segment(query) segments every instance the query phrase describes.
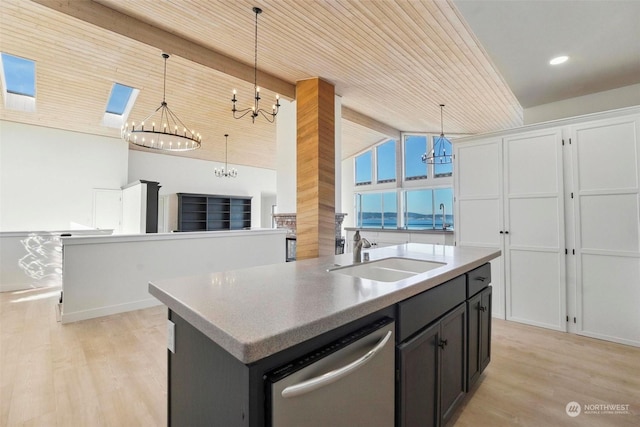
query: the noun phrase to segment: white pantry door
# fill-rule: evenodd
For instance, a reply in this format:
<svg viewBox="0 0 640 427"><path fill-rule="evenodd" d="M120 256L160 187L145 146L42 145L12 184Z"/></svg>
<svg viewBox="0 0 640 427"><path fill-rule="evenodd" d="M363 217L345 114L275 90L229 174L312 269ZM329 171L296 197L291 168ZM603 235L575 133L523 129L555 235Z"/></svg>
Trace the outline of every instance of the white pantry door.
<svg viewBox="0 0 640 427"><path fill-rule="evenodd" d="M633 345L640 346L640 200L639 186L640 164L640 117L632 116L627 118L605 120L572 127L571 132L572 142L576 221L575 225L577 282L577 334Z"/></svg>
<svg viewBox="0 0 640 427"><path fill-rule="evenodd" d="M506 319L566 332L566 287L563 166L561 129L550 129L507 137L503 139L504 173L504 217L506 296Z"/></svg>
<svg viewBox="0 0 640 427"><path fill-rule="evenodd" d="M499 137L455 145L455 173L454 184L456 197L455 204L455 225L456 244L460 246L475 246L496 248L502 251L503 255L491 261L492 309L492 316L498 318L505 319L504 249L503 224L502 181L502 139Z"/></svg>

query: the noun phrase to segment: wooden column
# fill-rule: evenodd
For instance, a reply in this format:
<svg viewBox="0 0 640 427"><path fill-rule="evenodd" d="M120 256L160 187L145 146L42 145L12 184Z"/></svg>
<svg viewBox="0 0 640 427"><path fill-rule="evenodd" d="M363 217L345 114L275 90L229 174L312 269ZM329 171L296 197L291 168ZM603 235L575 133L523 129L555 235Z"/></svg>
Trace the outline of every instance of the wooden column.
<svg viewBox="0 0 640 427"><path fill-rule="evenodd" d="M335 254L335 100L334 85L317 78L297 82L296 88L297 120L297 245L296 253L299 260Z"/></svg>

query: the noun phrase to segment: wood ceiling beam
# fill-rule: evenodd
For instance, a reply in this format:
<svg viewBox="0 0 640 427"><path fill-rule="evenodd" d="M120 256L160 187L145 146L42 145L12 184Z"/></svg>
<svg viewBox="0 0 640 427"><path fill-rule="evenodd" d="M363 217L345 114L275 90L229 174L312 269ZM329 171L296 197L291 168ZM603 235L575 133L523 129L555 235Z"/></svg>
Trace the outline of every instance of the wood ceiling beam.
<svg viewBox="0 0 640 427"><path fill-rule="evenodd" d="M34 2L83 21L159 49L164 52L176 55L207 67L248 82L254 83L254 67L249 65L153 26L140 20L112 9L90 0L31 0ZM258 71L258 78L262 87L291 100L295 98L295 85L270 74Z"/></svg>
<svg viewBox="0 0 640 427"><path fill-rule="evenodd" d="M399 140L401 136L401 131L393 127L381 122L347 107L342 106L341 111L341 118L378 132L395 139Z"/></svg>

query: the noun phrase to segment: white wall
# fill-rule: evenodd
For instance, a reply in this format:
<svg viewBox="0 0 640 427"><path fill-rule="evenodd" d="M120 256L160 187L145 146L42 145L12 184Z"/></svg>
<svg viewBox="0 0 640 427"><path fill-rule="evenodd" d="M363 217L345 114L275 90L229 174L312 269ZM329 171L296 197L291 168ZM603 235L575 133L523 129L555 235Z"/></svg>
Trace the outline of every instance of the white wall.
<svg viewBox="0 0 640 427"><path fill-rule="evenodd" d="M295 101L291 102L285 100L281 100L281 106L278 114L276 135L277 141L277 213L295 213L297 210L297 179L296 175L297 149L297 136L296 105Z"/></svg>
<svg viewBox="0 0 640 427"><path fill-rule="evenodd" d="M353 158L347 158L341 162L341 186L342 212L349 214L344 218L343 227L355 227L354 198L354 162Z"/></svg>
<svg viewBox="0 0 640 427"><path fill-rule="evenodd" d="M215 177L214 168L224 166L224 164L215 162L141 151L131 150L129 156L128 181L144 180L157 181L161 187L159 191L160 196L179 192L186 193L214 194L252 197L252 228L270 227L270 223L262 224L261 215L262 193L276 193L276 172L272 170L239 165L228 164L238 170L237 178Z"/></svg>
<svg viewBox="0 0 640 427"><path fill-rule="evenodd" d="M0 121L0 230L7 231L76 229L79 225L90 227L93 221L93 188L118 189L127 182L127 145L119 139L66 131L31 125Z"/></svg>
<svg viewBox="0 0 640 427"><path fill-rule="evenodd" d="M523 110L524 122L525 125L593 113L640 105L640 84L628 86L578 97L525 109Z"/></svg>

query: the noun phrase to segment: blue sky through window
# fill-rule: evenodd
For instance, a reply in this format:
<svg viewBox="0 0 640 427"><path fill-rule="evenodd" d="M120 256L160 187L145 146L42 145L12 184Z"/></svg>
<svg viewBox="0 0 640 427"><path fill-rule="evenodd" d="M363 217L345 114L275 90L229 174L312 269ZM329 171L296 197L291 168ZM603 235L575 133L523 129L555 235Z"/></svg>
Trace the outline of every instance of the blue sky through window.
<svg viewBox="0 0 640 427"><path fill-rule="evenodd" d="M2 53L2 58L3 70L5 78L7 92L26 96L35 97L35 62L31 60L18 57L4 53Z"/></svg>
<svg viewBox="0 0 640 427"><path fill-rule="evenodd" d="M356 157L355 166L356 184L366 184L371 183L372 179L372 151L369 150L361 155Z"/></svg>
<svg viewBox="0 0 640 427"><path fill-rule="evenodd" d="M133 91L133 88L117 83L113 84L107 107L105 112L118 115L123 115Z"/></svg>
<svg viewBox="0 0 640 427"><path fill-rule="evenodd" d="M421 157L427 150L427 137L422 135L406 135L404 139L404 154L405 178L410 178L427 177L427 165L421 161Z"/></svg>
<svg viewBox="0 0 640 427"><path fill-rule="evenodd" d="M395 181L396 177L396 144L395 140L390 140L385 143L377 146L377 182L384 182Z"/></svg>

